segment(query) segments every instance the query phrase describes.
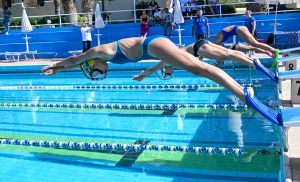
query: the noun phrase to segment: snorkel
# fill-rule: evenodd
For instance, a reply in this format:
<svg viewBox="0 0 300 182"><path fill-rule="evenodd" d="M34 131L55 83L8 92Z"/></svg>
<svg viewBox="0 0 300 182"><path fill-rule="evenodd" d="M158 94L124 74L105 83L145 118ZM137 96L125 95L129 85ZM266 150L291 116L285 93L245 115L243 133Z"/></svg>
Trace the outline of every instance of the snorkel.
<svg viewBox="0 0 300 182"><path fill-rule="evenodd" d="M106 78L107 72L104 72L99 69L95 68L93 68L95 63L95 60L94 59L90 59L90 60L80 63L80 67L84 75L87 79L94 80L104 80Z"/></svg>

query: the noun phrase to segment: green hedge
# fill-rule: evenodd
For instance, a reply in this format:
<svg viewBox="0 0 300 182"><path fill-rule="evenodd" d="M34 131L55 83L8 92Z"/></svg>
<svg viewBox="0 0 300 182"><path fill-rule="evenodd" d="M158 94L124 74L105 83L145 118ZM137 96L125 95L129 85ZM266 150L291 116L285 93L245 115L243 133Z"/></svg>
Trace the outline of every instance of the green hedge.
<svg viewBox="0 0 300 182"><path fill-rule="evenodd" d="M232 5L223 5L222 8L222 14L231 14L236 12L235 7Z"/></svg>
<svg viewBox="0 0 300 182"><path fill-rule="evenodd" d="M51 24L59 24L59 17L54 17L50 16L52 17L39 17L29 18L30 23L33 25L47 24L47 20L51 20ZM21 20L22 22L21 18L12 18L11 22L11 26L21 26ZM62 23L65 23L66 22L64 16L62 19Z"/></svg>

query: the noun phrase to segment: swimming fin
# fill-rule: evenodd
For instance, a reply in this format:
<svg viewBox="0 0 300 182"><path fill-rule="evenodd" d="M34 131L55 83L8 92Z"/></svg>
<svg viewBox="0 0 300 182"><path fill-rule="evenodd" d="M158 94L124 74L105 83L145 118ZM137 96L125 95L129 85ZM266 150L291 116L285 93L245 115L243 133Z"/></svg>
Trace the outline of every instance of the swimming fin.
<svg viewBox="0 0 300 182"><path fill-rule="evenodd" d="M248 88L244 88L244 93L247 105L254 109L274 124L279 125L277 126L281 126L283 125L281 113L268 107L258 100L254 95L252 97L250 94L248 90L249 89L253 89L250 87Z"/></svg>
<svg viewBox="0 0 300 182"><path fill-rule="evenodd" d="M278 83L278 77L274 74L276 73L274 73L258 61L256 60L258 59L254 59L253 62L255 65L257 69L261 71L269 77L269 78L277 83Z"/></svg>
<svg viewBox="0 0 300 182"><path fill-rule="evenodd" d="M272 69L276 67L277 63L277 59L279 58L279 51L280 50L276 49L274 55L273 56L273 60L272 64L270 68Z"/></svg>

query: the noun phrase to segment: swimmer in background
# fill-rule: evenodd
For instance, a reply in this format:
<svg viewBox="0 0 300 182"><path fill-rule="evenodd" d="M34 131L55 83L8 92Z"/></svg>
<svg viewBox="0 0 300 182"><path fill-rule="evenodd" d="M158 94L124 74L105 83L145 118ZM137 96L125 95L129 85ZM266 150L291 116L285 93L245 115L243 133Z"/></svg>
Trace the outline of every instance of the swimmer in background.
<svg viewBox="0 0 300 182"><path fill-rule="evenodd" d="M273 68L275 64L276 65L277 60L279 56L279 50L272 47L268 45L257 41L252 35L249 31L247 27L245 26L232 25L224 28L217 34L215 38L214 43L219 45L223 45L224 42L235 35L237 35L242 39L252 46L255 47L262 49L262 50L271 52L273 55L273 61L272 66Z"/></svg>

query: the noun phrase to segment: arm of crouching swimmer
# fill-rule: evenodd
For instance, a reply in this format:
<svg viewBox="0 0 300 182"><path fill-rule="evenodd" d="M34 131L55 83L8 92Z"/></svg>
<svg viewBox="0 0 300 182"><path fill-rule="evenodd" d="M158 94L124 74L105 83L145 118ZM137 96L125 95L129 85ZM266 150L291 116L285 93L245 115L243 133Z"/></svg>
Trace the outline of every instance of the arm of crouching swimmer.
<svg viewBox="0 0 300 182"><path fill-rule="evenodd" d="M135 75L133 78L133 80L141 81L148 76L152 74L158 70L159 70L165 66L166 64L160 61L159 63L151 67L146 70L141 72L139 75Z"/></svg>

